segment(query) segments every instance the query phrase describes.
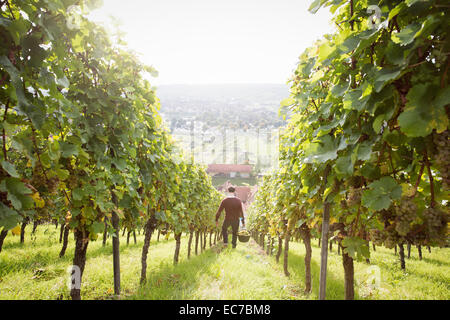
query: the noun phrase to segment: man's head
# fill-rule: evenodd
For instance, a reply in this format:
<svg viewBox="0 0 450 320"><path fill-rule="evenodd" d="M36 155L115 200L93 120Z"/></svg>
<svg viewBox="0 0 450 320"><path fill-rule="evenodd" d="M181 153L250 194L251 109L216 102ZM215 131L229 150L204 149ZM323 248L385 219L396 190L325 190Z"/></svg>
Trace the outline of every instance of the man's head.
<svg viewBox="0 0 450 320"><path fill-rule="evenodd" d="M235 192L235 188L233 187L229 187L228 190L229 193L234 193Z"/></svg>

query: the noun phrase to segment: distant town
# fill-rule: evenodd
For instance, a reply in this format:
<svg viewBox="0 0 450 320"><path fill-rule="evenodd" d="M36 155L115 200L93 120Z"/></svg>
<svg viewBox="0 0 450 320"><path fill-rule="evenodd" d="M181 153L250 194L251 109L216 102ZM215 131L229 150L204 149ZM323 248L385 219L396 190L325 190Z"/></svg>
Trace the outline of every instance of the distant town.
<svg viewBox="0 0 450 320"><path fill-rule="evenodd" d="M249 172L243 173L238 170L234 172L229 169L212 174L214 186L218 187L227 182L239 186L256 184L258 176L277 165L278 157L278 141L280 128L285 124L285 120L278 116L280 101L287 97L289 93L287 85L277 84L225 84L223 85L167 85L158 87L158 92L161 102L161 113L163 118L186 157L190 158L197 163L208 165L208 170L229 165L243 165L251 168Z"/></svg>

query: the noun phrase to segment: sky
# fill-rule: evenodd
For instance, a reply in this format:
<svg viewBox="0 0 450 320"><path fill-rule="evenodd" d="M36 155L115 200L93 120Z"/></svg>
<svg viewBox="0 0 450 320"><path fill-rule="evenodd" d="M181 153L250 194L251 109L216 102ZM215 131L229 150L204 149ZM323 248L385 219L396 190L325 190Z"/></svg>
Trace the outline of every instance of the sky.
<svg viewBox="0 0 450 320"><path fill-rule="evenodd" d="M332 32L333 28L330 22L331 15L326 8L313 15L307 10L312 0L126 0L103 0L103 6L89 14L92 20L102 23L109 23L109 16L113 16L120 21L120 29L125 32L125 39L128 43L128 47L139 53L142 62L155 67L160 75L151 82L156 85L171 84L266 83L286 83L295 68L300 54L324 34Z"/></svg>

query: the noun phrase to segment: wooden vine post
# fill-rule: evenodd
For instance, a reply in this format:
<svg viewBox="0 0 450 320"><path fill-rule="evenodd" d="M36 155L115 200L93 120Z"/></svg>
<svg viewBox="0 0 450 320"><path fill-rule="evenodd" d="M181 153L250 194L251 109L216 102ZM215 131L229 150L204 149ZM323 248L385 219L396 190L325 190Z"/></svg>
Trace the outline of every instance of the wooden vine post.
<svg viewBox="0 0 450 320"><path fill-rule="evenodd" d="M328 236L330 216L330 204L325 201L324 205L323 214L322 228L321 241L322 246L321 247L321 259L320 270L319 291L319 300L326 300L326 284L327 270L328 248Z"/></svg>
<svg viewBox="0 0 450 320"><path fill-rule="evenodd" d="M326 284L327 270L328 248L328 237L330 217L330 208L331 204L327 201L327 197L324 201L324 205L322 222L321 245L321 262L320 267L319 290L319 300L326 300ZM331 169L329 165L325 168L324 177L324 187L326 186L327 182L328 175Z"/></svg>
<svg viewBox="0 0 450 320"><path fill-rule="evenodd" d="M114 292L117 297L121 296L120 295L120 257L119 244L120 246L119 237L119 217L116 212L117 211L113 210L111 220L114 230L115 234L112 240L113 252L113 263L114 285ZM112 193L113 203L116 204L117 200L113 191Z"/></svg>

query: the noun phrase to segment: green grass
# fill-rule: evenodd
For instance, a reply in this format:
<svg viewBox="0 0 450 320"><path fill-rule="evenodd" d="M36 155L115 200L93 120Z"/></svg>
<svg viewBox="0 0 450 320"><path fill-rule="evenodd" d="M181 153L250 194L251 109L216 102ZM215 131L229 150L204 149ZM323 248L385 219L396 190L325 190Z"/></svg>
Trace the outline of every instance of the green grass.
<svg viewBox="0 0 450 320"><path fill-rule="evenodd" d="M152 238L148 258L147 284L139 286L140 262L143 239L142 234L135 245L132 240L127 247L125 238L121 236L121 269L122 299L305 299L317 299L320 249L313 244L312 272L313 276L313 292L307 296L303 294L304 282L304 247L302 243L291 242L289 257L290 278L283 276L282 259L277 265L274 256L267 256L253 240L246 244L240 243L236 249L213 246L197 256L193 255L187 260L187 237L183 236L179 265L173 266L174 241L172 237L156 243L156 235ZM19 237L8 235L0 257L0 299L70 299L66 283L67 269L71 264L74 246L72 233L65 257L61 259L57 256L61 246L58 241L59 231L52 225L38 227L36 237L31 237L28 229L24 246L19 243ZM365 283L369 264L355 261L356 299L450 299L450 248L432 248L432 254L423 249L423 261L418 260L417 250L413 248L411 258L406 260L406 271L401 270L393 251L377 246L377 252L372 251L371 264L379 267L381 272L380 289L374 289ZM85 272L83 276L82 299L111 299L113 295L112 251L110 238L104 248L100 240L90 242ZM327 299L344 299L344 290L342 260L334 247L329 256L327 290Z"/></svg>
<svg viewBox="0 0 450 320"><path fill-rule="evenodd" d="M355 299L392 299L397 300L406 299L411 300L420 299L424 300L437 299L446 300L450 299L450 248L432 248L431 254L423 247L423 259L419 260L417 250L414 246L411 251L411 258L406 260L406 270L401 270L398 255L393 254L395 250L377 246L376 251L371 251L370 265L364 261L354 261L355 277ZM328 257L327 290L327 299L344 299L344 281L342 257L338 254L336 244ZM305 252L303 243L290 242L289 267L292 280L297 283L300 287L304 287L304 256ZM317 299L319 290L320 255L320 248L316 246L317 239L313 244L312 266L313 288L310 298ZM380 275L380 287L375 289L368 283L370 271L379 267ZM283 270L280 265L280 272Z"/></svg>

